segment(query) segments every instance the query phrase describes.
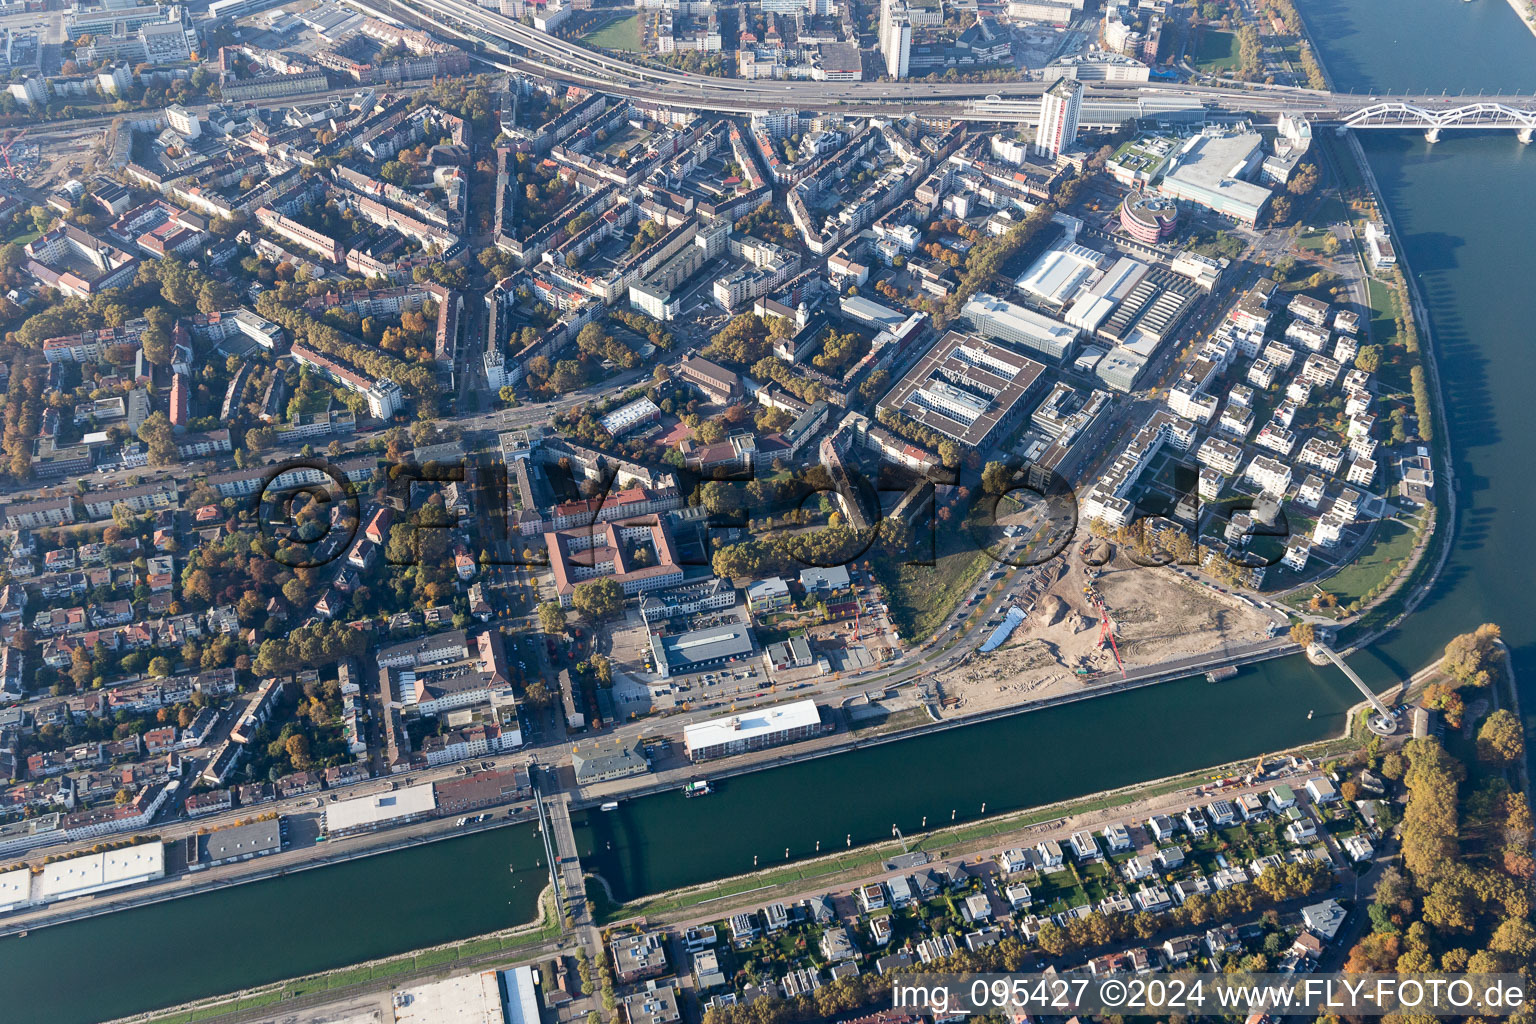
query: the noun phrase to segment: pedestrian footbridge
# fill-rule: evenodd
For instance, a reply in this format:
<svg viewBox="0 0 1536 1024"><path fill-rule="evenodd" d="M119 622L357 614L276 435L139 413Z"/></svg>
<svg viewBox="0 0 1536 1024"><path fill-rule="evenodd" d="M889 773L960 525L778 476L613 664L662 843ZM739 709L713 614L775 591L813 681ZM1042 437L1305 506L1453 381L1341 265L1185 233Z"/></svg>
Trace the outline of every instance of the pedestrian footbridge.
<svg viewBox="0 0 1536 1024"><path fill-rule="evenodd" d="M1320 654L1339 668L1364 696L1374 709L1368 723L1370 729L1380 735L1391 735L1396 732L1398 725L1397 715L1368 687L1358 675L1337 653L1324 643L1314 641L1308 653Z"/></svg>

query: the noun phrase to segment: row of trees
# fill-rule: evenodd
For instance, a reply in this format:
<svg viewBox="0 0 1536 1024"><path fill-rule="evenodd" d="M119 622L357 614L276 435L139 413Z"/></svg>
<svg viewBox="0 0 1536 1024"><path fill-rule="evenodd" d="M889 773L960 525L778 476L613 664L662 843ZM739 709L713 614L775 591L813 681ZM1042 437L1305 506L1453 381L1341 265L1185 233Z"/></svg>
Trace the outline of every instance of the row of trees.
<svg viewBox="0 0 1536 1024"><path fill-rule="evenodd" d="M433 368L420 364L409 364L378 349L371 348L333 326L318 320L303 311L284 306L269 292L264 292L257 300L257 310L262 316L285 327L296 341L341 361L376 379L388 377L427 402L437 393Z"/></svg>
<svg viewBox="0 0 1536 1024"><path fill-rule="evenodd" d="M984 288L1005 263L1028 244L1051 220L1057 209L1057 201L1038 206L1019 224L1000 236L982 239L971 248L966 258L964 271L953 294L949 296L940 316L935 317L935 327L941 327L957 317L965 304L973 295ZM1072 179L1059 188L1058 202L1065 204L1075 194L1081 179Z"/></svg>
<svg viewBox="0 0 1536 1024"><path fill-rule="evenodd" d="M16 480L25 480L30 474L33 440L37 435L43 408L41 395L45 381L42 371L17 360L11 373L9 386L4 399L4 430L3 441L9 474Z"/></svg>
<svg viewBox="0 0 1536 1024"><path fill-rule="evenodd" d="M1263 9L1264 13L1272 17L1278 17L1288 29L1297 34L1296 43L1300 52L1300 62L1307 77L1309 89L1322 90L1327 88L1326 78L1308 40L1301 32L1301 19L1292 0L1264 0Z"/></svg>
<svg viewBox="0 0 1536 1024"><path fill-rule="evenodd" d="M883 519L875 528L862 532L840 523L796 533L780 533L761 538L752 538L720 548L713 554L712 567L715 574L723 578L751 577L794 571L810 566L848 565L857 560L871 557L876 550L904 550L908 534L904 525L895 519Z"/></svg>
<svg viewBox="0 0 1536 1024"><path fill-rule="evenodd" d="M876 420L887 429L911 442L936 452L945 468L955 468L960 464L961 454L959 446L951 439L937 431L906 416L894 408L883 406L876 411Z"/></svg>
<svg viewBox="0 0 1536 1024"><path fill-rule="evenodd" d="M1417 435L1425 441L1431 441L1434 435L1433 406L1426 380L1425 371L1423 365L1414 365L1410 372L1412 398L1417 422Z"/></svg>

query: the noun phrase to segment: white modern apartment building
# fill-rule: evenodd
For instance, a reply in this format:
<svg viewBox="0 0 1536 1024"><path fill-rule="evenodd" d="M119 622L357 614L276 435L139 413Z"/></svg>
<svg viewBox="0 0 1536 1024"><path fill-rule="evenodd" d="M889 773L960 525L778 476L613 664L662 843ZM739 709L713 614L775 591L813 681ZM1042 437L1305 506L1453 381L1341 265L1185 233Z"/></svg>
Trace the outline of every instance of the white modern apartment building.
<svg viewBox="0 0 1536 1024"><path fill-rule="evenodd" d="M1054 158L1075 144L1079 125L1084 87L1077 79L1063 78L1058 80L1042 95L1040 118L1037 128L1035 147L1036 153Z"/></svg>

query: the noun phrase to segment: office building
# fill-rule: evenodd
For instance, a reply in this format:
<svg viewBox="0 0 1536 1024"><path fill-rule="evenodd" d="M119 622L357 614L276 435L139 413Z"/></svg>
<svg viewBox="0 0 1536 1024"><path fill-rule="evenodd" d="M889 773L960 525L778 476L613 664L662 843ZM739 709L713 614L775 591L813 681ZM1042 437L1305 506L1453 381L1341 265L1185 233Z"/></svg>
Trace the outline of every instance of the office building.
<svg viewBox="0 0 1536 1024"><path fill-rule="evenodd" d="M978 293L963 306L962 316L970 321L978 334L999 339L1029 350L1034 354L1058 363L1070 356L1078 333L1076 328L1027 308L986 293Z"/></svg>
<svg viewBox="0 0 1536 1024"><path fill-rule="evenodd" d="M684 745L690 760L697 762L780 745L819 735L823 730L820 712L814 700L804 700L793 703L752 710L687 726L684 732Z"/></svg>
<svg viewBox="0 0 1536 1024"><path fill-rule="evenodd" d="M982 452L1011 431L1027 412L1028 399L1045 370L1044 365L1001 345L960 332L950 331L933 346L887 394L880 404L929 427L965 446Z"/></svg>

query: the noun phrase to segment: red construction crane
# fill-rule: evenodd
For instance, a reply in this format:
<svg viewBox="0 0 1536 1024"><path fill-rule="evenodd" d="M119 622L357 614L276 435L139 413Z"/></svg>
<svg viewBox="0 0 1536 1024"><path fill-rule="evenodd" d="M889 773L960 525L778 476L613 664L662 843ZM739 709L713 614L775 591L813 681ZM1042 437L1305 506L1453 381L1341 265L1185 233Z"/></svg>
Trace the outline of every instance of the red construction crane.
<svg viewBox="0 0 1536 1024"><path fill-rule="evenodd" d="M1087 596L1099 613L1100 619L1100 625L1099 646L1101 651L1107 641L1124 679L1127 674L1117 648L1107 609L1096 592L1090 592Z"/></svg>
<svg viewBox="0 0 1536 1024"><path fill-rule="evenodd" d="M3 144L0 144L0 157L3 157L7 172L11 180L17 180L17 172L10 159L10 152L13 146L20 141L27 133L28 129L24 128L13 135L9 129L6 133L6 138Z"/></svg>

